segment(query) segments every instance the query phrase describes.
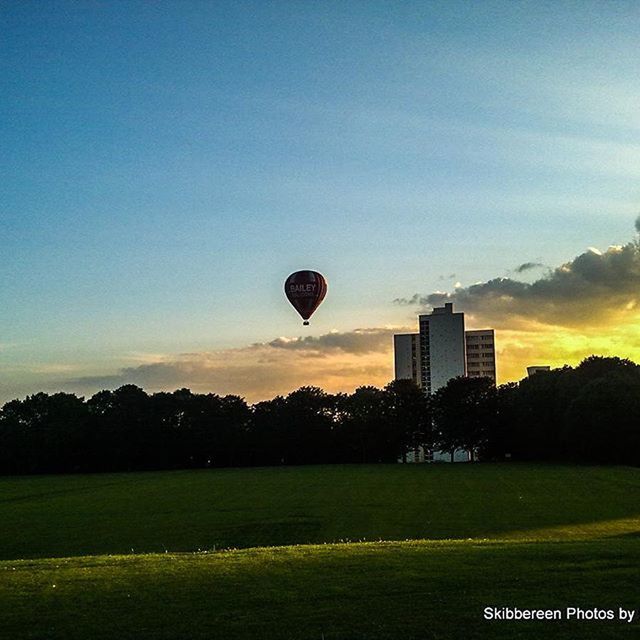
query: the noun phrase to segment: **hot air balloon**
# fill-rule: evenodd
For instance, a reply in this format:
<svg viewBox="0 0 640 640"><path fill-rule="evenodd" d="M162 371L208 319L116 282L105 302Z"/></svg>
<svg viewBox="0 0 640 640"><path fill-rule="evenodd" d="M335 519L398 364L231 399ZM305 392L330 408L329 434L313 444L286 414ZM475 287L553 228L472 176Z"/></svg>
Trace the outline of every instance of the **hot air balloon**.
<svg viewBox="0 0 640 640"><path fill-rule="evenodd" d="M289 301L304 320L303 325L309 325L309 319L325 297L327 290L327 283L324 277L320 273L309 270L302 270L291 274L285 281L285 293Z"/></svg>

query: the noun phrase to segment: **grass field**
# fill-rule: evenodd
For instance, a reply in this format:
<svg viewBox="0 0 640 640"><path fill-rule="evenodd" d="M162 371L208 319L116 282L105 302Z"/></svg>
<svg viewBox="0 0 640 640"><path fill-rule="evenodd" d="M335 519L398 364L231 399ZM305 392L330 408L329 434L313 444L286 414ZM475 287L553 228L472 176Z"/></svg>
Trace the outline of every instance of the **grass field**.
<svg viewBox="0 0 640 640"><path fill-rule="evenodd" d="M568 606L639 609L640 469L526 465L381 465L228 470L0 479L0 638L344 638L636 638L640 625L617 622L487 622L481 617L484 606L563 609Z"/></svg>

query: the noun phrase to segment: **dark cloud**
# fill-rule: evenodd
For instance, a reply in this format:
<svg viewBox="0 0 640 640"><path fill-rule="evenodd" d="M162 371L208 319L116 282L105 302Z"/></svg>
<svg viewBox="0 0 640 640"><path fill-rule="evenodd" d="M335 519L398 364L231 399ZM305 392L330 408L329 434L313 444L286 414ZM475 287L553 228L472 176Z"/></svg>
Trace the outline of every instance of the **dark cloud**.
<svg viewBox="0 0 640 640"><path fill-rule="evenodd" d="M516 273L522 273L531 270L539 268L544 268L544 264L537 262L527 262L522 264L515 268Z"/></svg>
<svg viewBox="0 0 640 640"><path fill-rule="evenodd" d="M409 298L397 298L393 300L393 303L402 306L414 306L418 305L423 307L425 303L425 298L421 295L416 293Z"/></svg>
<svg viewBox="0 0 640 640"><path fill-rule="evenodd" d="M380 328L371 328L369 329L358 329L348 332L334 332L322 335L318 337L309 336L292 339L288 338L278 338L268 343L268 346L279 349L311 351L318 351L324 353L340 350L346 353L360 354L389 351L393 334L398 332L398 329Z"/></svg>
<svg viewBox="0 0 640 640"><path fill-rule="evenodd" d="M509 278L497 278L467 287L455 289L452 293L437 292L422 296L415 294L409 298L395 299L396 303L423 307L428 309L453 301L457 308L485 322L491 322L497 327L513 326L514 321L532 321L538 323L571 327L605 325L626 314L632 313L640 296L640 250L638 242L631 242L624 246L611 247L603 253L590 249L568 262L552 270L545 276L531 283L527 283Z"/></svg>

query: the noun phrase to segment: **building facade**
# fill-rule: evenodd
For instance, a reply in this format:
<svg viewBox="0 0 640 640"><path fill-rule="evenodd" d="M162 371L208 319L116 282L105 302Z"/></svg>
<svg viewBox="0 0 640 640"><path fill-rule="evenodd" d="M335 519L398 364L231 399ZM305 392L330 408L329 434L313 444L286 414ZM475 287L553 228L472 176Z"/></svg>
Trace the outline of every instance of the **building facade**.
<svg viewBox="0 0 640 640"><path fill-rule="evenodd" d="M394 335L394 357L395 379L410 379L418 382L420 379L420 357L419 334L415 333L411 334L398 334Z"/></svg>
<svg viewBox="0 0 640 640"><path fill-rule="evenodd" d="M394 351L395 379L411 379L428 394L433 393L445 385L451 379L458 376L487 377L497 383L496 364L495 334L493 329L471 330L465 332L464 313L454 313L452 303L447 303L443 307L434 309L433 313L419 316L419 333L401 334L394 335Z"/></svg>
<svg viewBox="0 0 640 640"><path fill-rule="evenodd" d="M495 384L497 380L496 371L495 338L493 329L484 329L480 330L465 331L467 368L467 377L489 377Z"/></svg>
<svg viewBox="0 0 640 640"><path fill-rule="evenodd" d="M527 367L527 376L530 377L538 373L545 372L549 372L551 369L550 365L535 365Z"/></svg>
<svg viewBox="0 0 640 640"><path fill-rule="evenodd" d="M421 358L420 377L420 387L428 394L432 393L444 385L452 378L466 375L464 313L453 313L453 303L447 303L442 307L435 307L432 313L419 316L419 341Z"/></svg>

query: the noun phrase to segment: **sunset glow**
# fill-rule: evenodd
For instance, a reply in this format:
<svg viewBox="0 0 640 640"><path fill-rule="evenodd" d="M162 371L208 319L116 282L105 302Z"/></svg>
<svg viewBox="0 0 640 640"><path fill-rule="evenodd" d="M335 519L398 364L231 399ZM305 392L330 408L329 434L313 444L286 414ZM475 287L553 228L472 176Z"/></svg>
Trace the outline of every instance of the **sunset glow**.
<svg viewBox="0 0 640 640"><path fill-rule="evenodd" d="M0 308L0 403L35 392L65 390L85 395L131 382L151 391L189 387L195 391L239 394L252 402L313 384L335 393L368 384L383 386L393 377L392 334L415 328L416 316L447 300L465 313L467 329L496 328L498 382L519 380L529 364L574 365L591 353L640 359L640 253L636 220L640 211L640 87L637 48L640 12L633 3L338 3L62 3L12 3L2 9L3 104L0 190L2 233ZM319 270L329 281L328 295L306 328L283 295L284 278L298 269Z"/></svg>

